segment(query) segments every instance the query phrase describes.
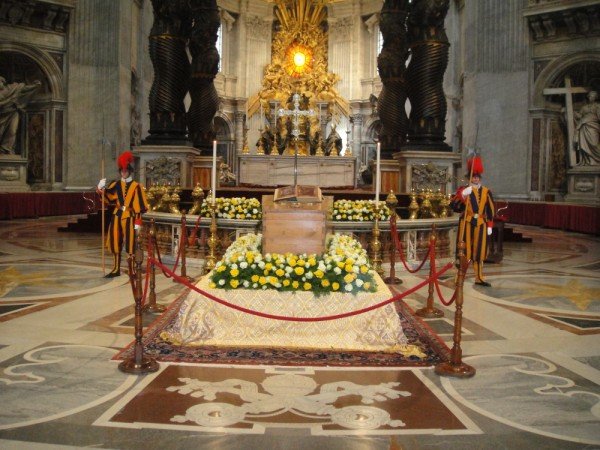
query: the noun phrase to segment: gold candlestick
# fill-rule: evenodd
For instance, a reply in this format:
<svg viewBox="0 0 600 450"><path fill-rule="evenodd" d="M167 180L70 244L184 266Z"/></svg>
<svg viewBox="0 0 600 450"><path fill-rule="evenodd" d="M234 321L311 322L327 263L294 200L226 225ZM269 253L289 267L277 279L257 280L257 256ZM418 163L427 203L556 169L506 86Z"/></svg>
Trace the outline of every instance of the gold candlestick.
<svg viewBox="0 0 600 450"><path fill-rule="evenodd" d="M209 253L206 259L205 269L205 273L209 272L215 268L217 259L216 252L217 247L218 243L217 233L216 204L210 201L209 206L211 214L211 224L209 229L210 235L207 240L207 244L209 248Z"/></svg>
<svg viewBox="0 0 600 450"><path fill-rule="evenodd" d="M410 204L408 208L410 213L409 218L410 220L414 220L418 218L419 206L417 200L417 194L413 189L410 194L410 198L411 200Z"/></svg>
<svg viewBox="0 0 600 450"><path fill-rule="evenodd" d="M371 251L371 261L374 269L381 277L383 274L381 251L381 242L379 239L380 234L379 223L379 213L380 211L378 203L376 202L374 210L375 214L372 232L372 238L370 243Z"/></svg>

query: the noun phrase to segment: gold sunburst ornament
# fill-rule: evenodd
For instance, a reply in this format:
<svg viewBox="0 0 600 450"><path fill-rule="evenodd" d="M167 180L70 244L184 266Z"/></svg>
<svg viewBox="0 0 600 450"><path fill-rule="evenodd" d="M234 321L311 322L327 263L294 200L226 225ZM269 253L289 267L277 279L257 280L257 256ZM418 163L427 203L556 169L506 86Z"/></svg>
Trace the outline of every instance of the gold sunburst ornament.
<svg viewBox="0 0 600 450"><path fill-rule="evenodd" d="M334 85L339 81L339 76L328 71L328 36L326 31L327 4L336 2L331 0L274 0L276 17L279 23L279 30L274 34L272 44L272 59L265 69L265 73L262 83L262 88L257 95L250 99L248 113L250 117L262 106L265 113L270 114L270 101L274 101L287 108L292 95L296 93L302 94L308 101L306 107L315 108L317 102L326 102L332 106L337 105L346 116L349 110L348 102L340 96Z"/></svg>

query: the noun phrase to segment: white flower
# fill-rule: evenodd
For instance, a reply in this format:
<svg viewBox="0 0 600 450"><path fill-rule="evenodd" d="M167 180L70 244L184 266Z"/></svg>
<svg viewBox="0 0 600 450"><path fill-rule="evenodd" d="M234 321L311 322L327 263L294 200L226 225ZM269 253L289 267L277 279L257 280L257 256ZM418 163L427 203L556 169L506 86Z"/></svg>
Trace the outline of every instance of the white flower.
<svg viewBox="0 0 600 450"><path fill-rule="evenodd" d="M313 272L310 272L310 271L306 273L306 278L308 279L312 279L314 276Z"/></svg>
<svg viewBox="0 0 600 450"><path fill-rule="evenodd" d="M341 273L341 269L340 268L336 266L333 270L335 274L339 275Z"/></svg>
<svg viewBox="0 0 600 450"><path fill-rule="evenodd" d="M232 263L234 264L231 264L230 268L233 269L238 269L238 265L236 263Z"/></svg>
<svg viewBox="0 0 600 450"><path fill-rule="evenodd" d="M248 288L250 286L250 282L248 280L244 280L246 281L242 281L244 282L242 283L245 288Z"/></svg>
<svg viewBox="0 0 600 450"><path fill-rule="evenodd" d="M265 265L265 262L261 260L261 261L258 262L258 266L260 269L264 269Z"/></svg>
<svg viewBox="0 0 600 450"><path fill-rule="evenodd" d="M351 292L353 288L352 285L353 284L346 284L344 288L346 291Z"/></svg>
<svg viewBox="0 0 600 450"><path fill-rule="evenodd" d="M258 284L257 283L253 283L252 286L252 288L257 288L258 286Z"/></svg>
<svg viewBox="0 0 600 450"><path fill-rule="evenodd" d="M225 279L220 279L218 282L219 285L221 286L225 285Z"/></svg>
<svg viewBox="0 0 600 450"><path fill-rule="evenodd" d="M240 266L241 269L246 269L248 267L248 263L246 261L242 261L239 266Z"/></svg>
<svg viewBox="0 0 600 450"><path fill-rule="evenodd" d="M286 266L285 268L285 272L288 274L292 272L293 270L293 268L289 266Z"/></svg>
<svg viewBox="0 0 600 450"><path fill-rule="evenodd" d="M358 278L355 280L355 284L359 287L361 287L364 283L362 279Z"/></svg>

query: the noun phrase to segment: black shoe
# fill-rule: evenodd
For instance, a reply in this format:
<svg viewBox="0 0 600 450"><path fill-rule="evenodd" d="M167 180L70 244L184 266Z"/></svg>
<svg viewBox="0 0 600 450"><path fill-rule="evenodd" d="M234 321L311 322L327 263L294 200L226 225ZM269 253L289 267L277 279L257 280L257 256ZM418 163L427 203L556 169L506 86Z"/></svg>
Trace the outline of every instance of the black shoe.
<svg viewBox="0 0 600 450"><path fill-rule="evenodd" d="M480 280L482 281L477 281L473 284L486 287L491 287L491 284L488 282L484 281Z"/></svg>
<svg viewBox="0 0 600 450"><path fill-rule="evenodd" d="M111 272L105 275L104 278L112 278L120 276L120 271L116 271L118 272Z"/></svg>

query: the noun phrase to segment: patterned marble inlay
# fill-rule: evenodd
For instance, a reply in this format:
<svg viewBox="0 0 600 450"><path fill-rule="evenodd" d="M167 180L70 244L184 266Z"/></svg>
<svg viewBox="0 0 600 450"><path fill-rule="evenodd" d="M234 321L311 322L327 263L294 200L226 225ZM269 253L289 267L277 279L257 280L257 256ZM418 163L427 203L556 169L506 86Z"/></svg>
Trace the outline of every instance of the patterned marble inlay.
<svg viewBox="0 0 600 450"><path fill-rule="evenodd" d="M66 294L73 295L94 292L114 281L103 277L101 268L67 264L48 264L15 263L13 264L0 264L0 299L8 299L12 300L23 299L34 299L54 297ZM123 277L123 284L127 281Z"/></svg>
<svg viewBox="0 0 600 450"><path fill-rule="evenodd" d="M136 377L124 375L107 362L114 353L113 349L102 347L79 345L58 345L45 347L29 351L20 360L0 363L3 370L0 374L0 403L11 407L5 408L0 416L0 429L14 428L52 420L74 414L102 403L122 393L135 382Z"/></svg>
<svg viewBox="0 0 600 450"><path fill-rule="evenodd" d="M237 369L233 378L229 367L169 366L159 374L149 377L97 421L98 425L128 427L132 425L156 428L213 431L226 428L229 432L262 433L271 428L304 428L315 434L399 434L431 432L457 434L470 434L480 432L476 426L451 405L440 391L417 370L374 371L289 369L282 373L277 369ZM428 404L428 414L417 414L423 404ZM161 404L161 409L150 406Z"/></svg>
<svg viewBox="0 0 600 450"><path fill-rule="evenodd" d="M600 388L595 384L571 373L562 371L554 364L538 358L520 355L482 355L463 358L463 361L477 368L477 376L470 379L460 379L442 378L442 385L454 399L477 412L497 421L519 429L542 435L570 441L600 445L600 435L598 426L600 419Z"/></svg>
<svg viewBox="0 0 600 450"><path fill-rule="evenodd" d="M556 276L552 277L540 276L506 276L493 279L493 288L480 288L478 291L512 306L527 307L550 311L573 311L589 313L600 313L600 280L581 277Z"/></svg>

